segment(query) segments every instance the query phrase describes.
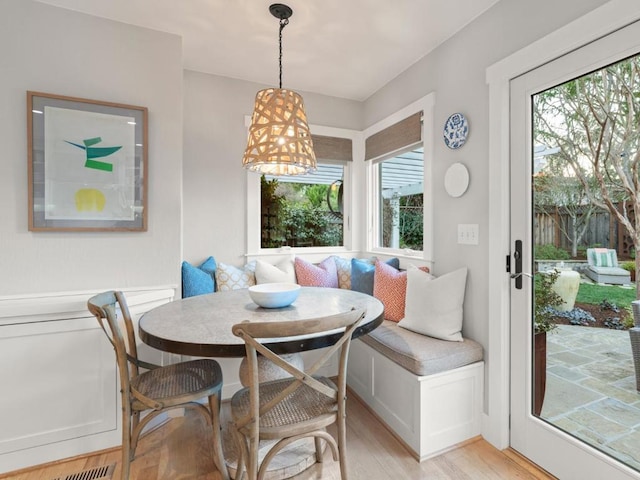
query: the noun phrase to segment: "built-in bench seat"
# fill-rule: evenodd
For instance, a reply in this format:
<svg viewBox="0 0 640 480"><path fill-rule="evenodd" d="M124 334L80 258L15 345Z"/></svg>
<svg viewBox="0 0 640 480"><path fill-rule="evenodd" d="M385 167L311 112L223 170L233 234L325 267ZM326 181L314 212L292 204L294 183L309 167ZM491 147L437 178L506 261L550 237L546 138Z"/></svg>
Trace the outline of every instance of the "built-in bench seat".
<svg viewBox="0 0 640 480"><path fill-rule="evenodd" d="M473 340L465 339L461 342L440 340L404 329L396 323L385 320L378 328L352 343L348 367L348 385L380 418L412 452L420 461L433 456L463 441L480 434L483 388L484 367L482 346Z"/></svg>

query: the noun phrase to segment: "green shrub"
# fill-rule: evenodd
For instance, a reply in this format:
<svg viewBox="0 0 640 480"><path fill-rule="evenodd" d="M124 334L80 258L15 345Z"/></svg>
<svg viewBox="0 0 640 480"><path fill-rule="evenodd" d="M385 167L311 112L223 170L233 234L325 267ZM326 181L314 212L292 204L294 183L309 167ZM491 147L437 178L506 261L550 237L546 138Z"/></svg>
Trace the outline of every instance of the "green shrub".
<svg viewBox="0 0 640 480"><path fill-rule="evenodd" d="M552 288L560 273L555 270L548 270L550 271L537 273L534 277L534 329L535 333L548 332L553 331L557 326L553 320L555 313L554 309L562 304L563 300Z"/></svg>
<svg viewBox="0 0 640 480"><path fill-rule="evenodd" d="M623 324L626 329L633 328L634 326L634 319L633 310L631 305L627 306L629 307L624 307L628 314L625 318L625 319Z"/></svg>
<svg viewBox="0 0 640 480"><path fill-rule="evenodd" d="M620 267L630 272L634 272L636 266L635 261L625 261L621 263L620 262Z"/></svg>
<svg viewBox="0 0 640 480"><path fill-rule="evenodd" d="M534 258L537 260L567 260L571 259L570 253L563 249L558 248L551 244L535 246L534 251Z"/></svg>

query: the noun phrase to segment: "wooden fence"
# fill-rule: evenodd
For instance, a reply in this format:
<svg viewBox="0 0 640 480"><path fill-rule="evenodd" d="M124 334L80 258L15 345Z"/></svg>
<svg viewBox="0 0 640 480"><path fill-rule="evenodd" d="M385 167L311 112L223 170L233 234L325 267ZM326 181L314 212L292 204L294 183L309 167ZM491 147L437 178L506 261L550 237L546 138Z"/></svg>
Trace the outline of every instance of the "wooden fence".
<svg viewBox="0 0 640 480"><path fill-rule="evenodd" d="M628 256L633 248L633 243L622 225L605 210L592 214L587 230L579 243L579 247L589 247L598 246L616 249L619 256ZM550 244L571 252L572 228L569 215L559 209L553 213L536 211L534 215L533 233L535 245L543 245Z"/></svg>

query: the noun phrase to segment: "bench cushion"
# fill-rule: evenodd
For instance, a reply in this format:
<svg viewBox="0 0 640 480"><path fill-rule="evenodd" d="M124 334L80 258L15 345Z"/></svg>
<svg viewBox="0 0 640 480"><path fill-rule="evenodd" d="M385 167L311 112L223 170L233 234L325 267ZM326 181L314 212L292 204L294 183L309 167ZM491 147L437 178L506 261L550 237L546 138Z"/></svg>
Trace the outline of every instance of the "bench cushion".
<svg viewBox="0 0 640 480"><path fill-rule="evenodd" d="M361 340L393 361L418 376L424 376L450 370L483 360L483 350L481 344L469 339L465 339L461 342L454 342L437 339L410 331L398 326L395 322L385 320L380 326L368 334L360 337Z"/></svg>

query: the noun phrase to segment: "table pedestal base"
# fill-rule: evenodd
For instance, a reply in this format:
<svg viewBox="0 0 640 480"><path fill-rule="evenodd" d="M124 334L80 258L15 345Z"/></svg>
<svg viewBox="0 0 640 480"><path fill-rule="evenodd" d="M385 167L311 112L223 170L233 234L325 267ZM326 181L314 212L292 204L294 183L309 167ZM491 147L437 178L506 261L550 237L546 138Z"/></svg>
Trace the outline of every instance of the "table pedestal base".
<svg viewBox="0 0 640 480"><path fill-rule="evenodd" d="M258 373L260 381L263 382L281 379L291 377L289 373L269 360L261 356L258 356ZM292 354L280 355L281 358L301 370L304 370L304 361L300 353L290 353ZM246 356L241 362L239 369L239 379L244 388L248 386L248 375L249 375Z"/></svg>
<svg viewBox="0 0 640 480"><path fill-rule="evenodd" d="M265 480L277 480L286 479L297 475L312 466L316 463L315 446L313 438L309 438L300 440L289 445L279 452L272 460L269 465L265 476ZM238 452L231 431L231 424L226 424L223 429L223 444L225 458L230 477L236 479L237 468ZM259 463L262 461L270 446L274 444L275 440L271 441L262 441L259 453ZM326 447L326 443L323 440L323 446Z"/></svg>

